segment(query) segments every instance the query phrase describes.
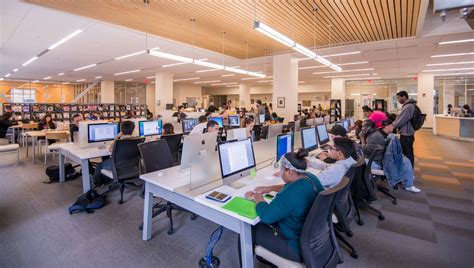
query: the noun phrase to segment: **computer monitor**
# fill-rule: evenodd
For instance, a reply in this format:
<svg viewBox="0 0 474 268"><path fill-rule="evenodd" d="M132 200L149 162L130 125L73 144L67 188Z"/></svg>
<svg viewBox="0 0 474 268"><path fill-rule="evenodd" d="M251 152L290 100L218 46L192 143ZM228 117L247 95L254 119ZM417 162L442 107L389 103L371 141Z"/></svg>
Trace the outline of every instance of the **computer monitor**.
<svg viewBox="0 0 474 268"><path fill-rule="evenodd" d="M346 120L342 120L342 126L347 130L345 131L349 131L350 125L349 126L350 122L348 119L344 119Z"/></svg>
<svg viewBox="0 0 474 268"><path fill-rule="evenodd" d="M354 117L351 117L349 121L350 128L351 126L352 128L355 124L355 120Z"/></svg>
<svg viewBox="0 0 474 268"><path fill-rule="evenodd" d="M215 151L217 140L217 132L213 132L209 133L205 133L201 135L193 135L185 136L183 144L183 150L181 155L181 159L180 168L185 169L190 167L191 158L197 156L201 154Z"/></svg>
<svg viewBox="0 0 474 268"><path fill-rule="evenodd" d="M306 119L306 126L314 126L315 124L315 119Z"/></svg>
<svg viewBox="0 0 474 268"><path fill-rule="evenodd" d="M294 150L294 138L293 133L289 132L290 133L281 134L277 136L276 157L276 161L278 162L282 156L286 154L286 153L293 152Z"/></svg>
<svg viewBox="0 0 474 268"><path fill-rule="evenodd" d="M209 121L212 121L210 120L217 122L219 126L219 128L223 128L224 124L223 123L223 118L221 117L209 117Z"/></svg>
<svg viewBox="0 0 474 268"><path fill-rule="evenodd" d="M155 120L139 121L139 136L141 137L148 136L161 135L162 133L162 121L160 118L159 120Z"/></svg>
<svg viewBox="0 0 474 268"><path fill-rule="evenodd" d="M298 120L294 122L294 132L296 132L300 131L300 121L302 120Z"/></svg>
<svg viewBox="0 0 474 268"><path fill-rule="evenodd" d="M185 119L181 119L182 125L182 130L183 134L189 134L195 126L199 123L199 120L196 118L183 118Z"/></svg>
<svg viewBox="0 0 474 268"><path fill-rule="evenodd" d="M303 149L307 150L308 152L313 150L317 149L318 145L316 136L316 132L315 127L306 127L301 129L301 140Z"/></svg>
<svg viewBox="0 0 474 268"><path fill-rule="evenodd" d="M245 139L248 137L246 128L234 128L236 129L231 129L227 131L226 136L227 140L232 140L236 139L238 140Z"/></svg>
<svg viewBox="0 0 474 268"><path fill-rule="evenodd" d="M110 141L115 139L119 132L119 124L117 123L98 123L96 124L88 124L88 143L92 143Z"/></svg>
<svg viewBox="0 0 474 268"><path fill-rule="evenodd" d="M272 138L277 136L282 133L283 125L284 124L279 123L277 124L272 124L268 126L268 129L267 138Z"/></svg>
<svg viewBox="0 0 474 268"><path fill-rule="evenodd" d="M329 142L329 136L327 130L327 128L325 124L321 124L316 126L318 137L320 145L322 145L328 142Z"/></svg>
<svg viewBox="0 0 474 268"><path fill-rule="evenodd" d="M258 118L259 118L259 124L263 124L265 121L265 114L260 114Z"/></svg>
<svg viewBox="0 0 474 268"><path fill-rule="evenodd" d="M232 127L240 127L240 116L238 115L229 115L228 118L228 125Z"/></svg>
<svg viewBox="0 0 474 268"><path fill-rule="evenodd" d="M222 179L227 178L231 176L256 167L256 163L252 143L250 138L242 140L233 140L218 144L219 160L220 164Z"/></svg>

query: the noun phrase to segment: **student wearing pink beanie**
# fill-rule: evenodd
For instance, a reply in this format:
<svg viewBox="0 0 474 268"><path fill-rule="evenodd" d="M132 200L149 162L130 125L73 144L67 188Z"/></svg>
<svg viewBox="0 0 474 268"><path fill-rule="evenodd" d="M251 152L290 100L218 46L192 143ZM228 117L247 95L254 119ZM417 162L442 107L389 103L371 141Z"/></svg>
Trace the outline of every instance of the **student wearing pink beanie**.
<svg viewBox="0 0 474 268"><path fill-rule="evenodd" d="M385 127L382 124L383 121L389 118L387 116L384 112L380 111L375 111L371 113L368 118L374 122L377 129L381 129Z"/></svg>

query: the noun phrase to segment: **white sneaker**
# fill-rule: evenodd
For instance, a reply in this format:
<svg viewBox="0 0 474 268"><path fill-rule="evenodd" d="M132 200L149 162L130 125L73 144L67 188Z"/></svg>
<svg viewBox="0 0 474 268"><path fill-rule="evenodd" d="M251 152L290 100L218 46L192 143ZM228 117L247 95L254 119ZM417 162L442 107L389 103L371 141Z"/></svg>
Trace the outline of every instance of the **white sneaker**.
<svg viewBox="0 0 474 268"><path fill-rule="evenodd" d="M407 191L415 193L421 192L422 191L414 186L410 186L412 187L405 187L404 189Z"/></svg>

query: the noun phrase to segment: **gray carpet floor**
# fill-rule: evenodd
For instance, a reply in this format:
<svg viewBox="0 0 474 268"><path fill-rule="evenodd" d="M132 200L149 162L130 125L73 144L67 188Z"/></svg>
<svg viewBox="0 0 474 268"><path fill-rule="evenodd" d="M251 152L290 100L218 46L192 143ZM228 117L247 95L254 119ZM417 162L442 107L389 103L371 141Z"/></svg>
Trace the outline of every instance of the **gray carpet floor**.
<svg viewBox="0 0 474 268"><path fill-rule="evenodd" d="M187 213L175 212L175 233L171 236L166 233L168 220L164 214L154 220L153 240L143 242L138 227L142 219L143 201L137 190L126 190L124 205L118 205L119 193L115 192L108 196L109 204L92 214L69 215L67 209L82 192L81 179L65 183L46 184L45 166L39 162L33 166L30 158L26 159L22 150L20 166L16 164L14 155L0 155L0 267L85 267L89 266L112 267L197 267L198 260L203 256L210 234L218 226L202 218L192 221ZM364 226L352 225L354 236L348 239L359 251L359 259L352 259L344 250L344 263L340 267L474 267L474 143L455 141L434 136L428 130L418 132L415 143L416 161L416 184L423 192L415 195L401 190L393 192L398 198L398 204L394 205L382 195L373 205L382 210L386 219L382 221L368 211L362 211ZM237 235L226 229L214 252L221 260L221 267L238 267ZM256 267L267 267L257 261ZM51 158L50 164L58 161Z"/></svg>

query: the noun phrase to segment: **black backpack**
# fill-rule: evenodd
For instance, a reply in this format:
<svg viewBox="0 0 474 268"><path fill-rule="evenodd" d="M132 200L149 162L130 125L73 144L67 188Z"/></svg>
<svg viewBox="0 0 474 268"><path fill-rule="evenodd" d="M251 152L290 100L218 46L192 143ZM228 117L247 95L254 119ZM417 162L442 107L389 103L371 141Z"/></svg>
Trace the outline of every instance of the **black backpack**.
<svg viewBox="0 0 474 268"><path fill-rule="evenodd" d="M98 192L92 189L87 192L78 197L78 198L74 204L70 207L68 209L70 215L76 212L86 212L89 214L93 213L96 209L100 209L102 207L106 204L106 196L101 195L97 193Z"/></svg>
<svg viewBox="0 0 474 268"><path fill-rule="evenodd" d="M416 104L412 103L414 105L415 109L413 116L410 121L414 130L416 131L420 129L423 125L425 121L426 117L426 114L423 114L421 110Z"/></svg>
<svg viewBox="0 0 474 268"><path fill-rule="evenodd" d="M74 166L70 163L66 163L64 164L65 168L65 181L69 181L75 179L81 175L81 173L77 172L75 168L79 166L79 165ZM44 183L50 183L59 182L59 166L57 165L51 165L46 168L46 174L49 178L49 181Z"/></svg>

